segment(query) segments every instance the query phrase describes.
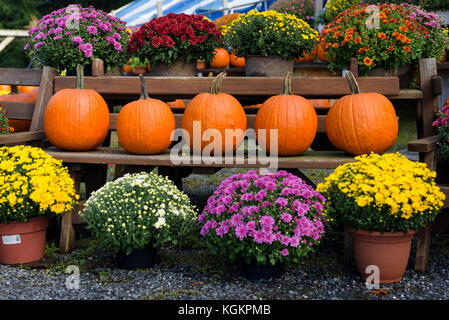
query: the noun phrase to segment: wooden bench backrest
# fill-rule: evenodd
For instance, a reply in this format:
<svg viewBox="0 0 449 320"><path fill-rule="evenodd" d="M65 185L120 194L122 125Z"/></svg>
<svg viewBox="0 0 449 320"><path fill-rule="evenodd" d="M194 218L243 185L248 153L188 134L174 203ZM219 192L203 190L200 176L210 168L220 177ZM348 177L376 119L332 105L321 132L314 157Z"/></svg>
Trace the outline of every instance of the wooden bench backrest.
<svg viewBox="0 0 449 320"><path fill-rule="evenodd" d="M53 79L58 73L52 68L46 66L43 70L33 69L24 69L0 68L0 84L9 85L40 86L39 93L36 103L10 102L2 102L4 109L8 111L8 117L12 119L31 120L30 131L43 130L43 118L46 106L48 101L53 94Z"/></svg>

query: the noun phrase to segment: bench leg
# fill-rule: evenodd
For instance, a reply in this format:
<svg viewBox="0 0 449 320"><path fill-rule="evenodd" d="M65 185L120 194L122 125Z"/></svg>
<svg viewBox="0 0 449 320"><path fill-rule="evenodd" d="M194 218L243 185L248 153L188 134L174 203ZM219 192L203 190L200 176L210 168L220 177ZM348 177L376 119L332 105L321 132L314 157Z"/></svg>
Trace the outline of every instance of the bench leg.
<svg viewBox="0 0 449 320"><path fill-rule="evenodd" d="M428 223L426 227L418 231L417 236L417 245L416 254L415 267L415 271L420 272L425 272L428 264L430 247L431 235L431 223Z"/></svg>
<svg viewBox="0 0 449 320"><path fill-rule="evenodd" d="M73 226L73 211L65 213L62 219L61 226L61 230L59 248L59 253L67 253L74 249L75 235L75 230ZM71 167L69 167L69 172L71 177L74 181L75 190L78 195L80 191L81 177L81 171ZM77 205L73 210L77 210Z"/></svg>

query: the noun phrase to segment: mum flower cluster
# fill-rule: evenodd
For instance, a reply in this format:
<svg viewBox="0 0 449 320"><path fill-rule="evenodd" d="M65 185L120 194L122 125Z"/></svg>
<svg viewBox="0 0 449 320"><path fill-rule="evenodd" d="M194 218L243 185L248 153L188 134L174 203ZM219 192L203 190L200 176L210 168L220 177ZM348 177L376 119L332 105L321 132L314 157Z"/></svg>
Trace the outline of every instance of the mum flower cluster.
<svg viewBox="0 0 449 320"><path fill-rule="evenodd" d="M274 10L281 13L287 13L295 16L301 19L309 22L314 20L314 0L279 0L270 5L269 10Z"/></svg>
<svg viewBox="0 0 449 320"><path fill-rule="evenodd" d="M71 210L78 199L74 187L74 182L70 177L66 168L62 166L62 162L45 153L42 149L29 146L16 146L12 147L4 147L0 148L0 223L8 223L16 221L27 221L32 218L44 215L54 214L59 215Z"/></svg>
<svg viewBox="0 0 449 320"><path fill-rule="evenodd" d="M375 67L381 67L390 70L397 70L399 66L411 63L415 60L423 57L424 48L429 32L429 28L415 19L410 18L413 12L408 6L388 4L377 5L379 19L373 19L373 12L367 8L371 5L365 4L348 9L340 14L328 25L322 30L322 45L324 46L331 69L343 69L349 66L350 60L353 56L358 59L360 72L365 75Z"/></svg>
<svg viewBox="0 0 449 320"><path fill-rule="evenodd" d="M379 155L373 153L369 155L363 155L355 158L356 162L344 164L336 168L334 172L316 187L328 200L326 209L328 217L340 224L348 225L355 229L371 231L390 232L417 230L433 220L444 202L445 196L436 185L434 181L436 173L428 169L424 163L411 161L398 153Z"/></svg>
<svg viewBox="0 0 449 320"><path fill-rule="evenodd" d="M154 64L160 62L170 65L179 58L188 63L198 60L203 60L208 62L212 61L214 48L220 47L220 43L222 38L221 32L216 28L215 24L207 20L201 15L196 15L178 14L170 13L165 16L153 19L149 22L143 25L138 31L133 33L127 48L128 53L138 56L142 61L146 58L150 59L150 64Z"/></svg>
<svg viewBox="0 0 449 320"><path fill-rule="evenodd" d="M9 122L7 116L7 111L2 109L1 104L0 105L0 134L8 134L15 131L13 127L10 127Z"/></svg>
<svg viewBox="0 0 449 320"><path fill-rule="evenodd" d="M236 13L227 14L220 17L215 20L214 23L216 26L218 30L222 31L224 27L228 26L236 19L237 19L240 14L239 12L234 12Z"/></svg>
<svg viewBox="0 0 449 320"><path fill-rule="evenodd" d="M71 5L66 8L59 9L41 18L36 26L28 31L30 37L24 48L34 63L39 67L50 66L62 71L66 69L70 72L75 72L77 64L90 64L94 58L101 58L107 66L112 67L122 64L126 58L126 45L129 38L125 22L91 6L83 9L80 5Z"/></svg>
<svg viewBox="0 0 449 320"><path fill-rule="evenodd" d="M361 4L364 1L360 0L329 0L326 4L322 19L326 22L330 22L334 19L342 12L353 6Z"/></svg>
<svg viewBox="0 0 449 320"><path fill-rule="evenodd" d="M312 246L316 245L324 235L325 216L323 210L324 197L301 179L284 171L280 171L274 174L259 175L257 171L251 171L247 173L234 175L224 180L208 200L203 212L199 215L198 220L202 226L201 233L210 245L212 251L226 257L232 261L243 260L247 263L255 261L262 264L269 263L274 265L278 262L297 262L299 257L303 256L312 250Z"/></svg>
<svg viewBox="0 0 449 320"><path fill-rule="evenodd" d="M442 157L445 161L449 162L449 104L446 104L441 110L438 115L439 116L432 124L436 129L438 133L439 137L438 145L439 145Z"/></svg>
<svg viewBox="0 0 449 320"><path fill-rule="evenodd" d="M187 195L181 191L166 178L152 173L140 173L138 174L128 174L114 181L106 183L103 187L93 193L87 201L81 215L89 228L100 241L101 245L112 250L116 253L120 251L129 254L135 249L142 248L149 244L155 247L168 243L176 244L180 237L184 236L196 226L196 212Z"/></svg>
<svg viewBox="0 0 449 320"><path fill-rule="evenodd" d="M236 55L240 57L244 57L249 55L272 56L276 56L288 59L293 59L304 52L310 52L315 46L317 42L318 34L309 24L293 15L285 13L281 13L271 10L260 12L256 10L252 10L245 14L241 14L230 26L223 29L225 36L225 42L232 47Z"/></svg>

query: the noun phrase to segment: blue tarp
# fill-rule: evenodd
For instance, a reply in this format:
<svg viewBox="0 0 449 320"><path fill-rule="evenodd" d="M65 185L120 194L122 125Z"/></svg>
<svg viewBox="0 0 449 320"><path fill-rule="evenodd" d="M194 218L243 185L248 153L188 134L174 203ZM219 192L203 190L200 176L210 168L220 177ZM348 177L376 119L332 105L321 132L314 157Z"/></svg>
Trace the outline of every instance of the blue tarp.
<svg viewBox="0 0 449 320"><path fill-rule="evenodd" d="M213 12L222 8L222 0L202 0L204 1L194 0L185 1L179 0L166 0L162 2L163 15L170 13L202 14L213 20L214 20L223 15L223 11ZM127 22L127 26L139 26L149 21L153 18L157 16L157 0L136 0L118 9L114 14L116 16ZM266 10L275 0L269 0L265 2L256 0L228 0L228 4L229 12L246 12L252 9L256 9L260 11Z"/></svg>

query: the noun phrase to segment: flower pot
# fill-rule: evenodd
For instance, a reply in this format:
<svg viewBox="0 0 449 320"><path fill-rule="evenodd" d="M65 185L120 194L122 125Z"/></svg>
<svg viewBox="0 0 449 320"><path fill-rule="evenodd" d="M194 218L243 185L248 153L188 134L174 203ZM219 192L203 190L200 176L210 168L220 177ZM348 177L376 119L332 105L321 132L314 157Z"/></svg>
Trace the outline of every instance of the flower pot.
<svg viewBox="0 0 449 320"><path fill-rule="evenodd" d="M207 63L205 61L199 60L198 60L196 64L196 69L199 70L203 70L207 68Z"/></svg>
<svg viewBox="0 0 449 320"><path fill-rule="evenodd" d="M293 73L293 59L284 59L280 57L249 56L247 56L246 61L245 72L246 76L255 77L284 77L288 71Z"/></svg>
<svg viewBox="0 0 449 320"><path fill-rule="evenodd" d="M140 249L136 249L131 252L131 254L127 255L123 252L119 252L116 256L117 260L117 263L120 268L125 269L132 270L140 268L150 268L155 266L157 254L157 249L152 247L150 244L145 247Z"/></svg>
<svg viewBox="0 0 449 320"><path fill-rule="evenodd" d="M398 69L394 70L387 70L383 68L375 68L369 71L368 74L369 77L399 77L399 80L400 88L409 88L410 84L410 82L415 74L416 69L409 64L405 65L401 65Z"/></svg>
<svg viewBox="0 0 449 320"><path fill-rule="evenodd" d="M282 275L284 266L282 264L278 264L274 265L268 264L259 265L255 262L249 264L245 264L241 267L243 272L246 277L252 280L266 279L273 278L278 278Z"/></svg>
<svg viewBox="0 0 449 320"><path fill-rule="evenodd" d="M43 258L44 254L46 231L48 224L48 217L31 218L28 222L13 222L8 224L0 223L0 263L7 264L27 263L39 260Z"/></svg>
<svg viewBox="0 0 449 320"><path fill-rule="evenodd" d="M148 71L147 66L136 66L134 69L133 73L137 75L146 74Z"/></svg>
<svg viewBox="0 0 449 320"><path fill-rule="evenodd" d="M365 280L371 273L366 274L366 268L371 265L379 267L379 283L391 283L400 281L407 266L410 253L411 243L415 231L409 231L408 233L398 232L394 233L386 232L382 233L378 232L370 232L348 228L352 234L353 244L353 252L357 267L362 279Z"/></svg>
<svg viewBox="0 0 449 320"><path fill-rule="evenodd" d="M195 77L197 73L196 69L196 65L193 63L185 63L182 59L178 59L170 66L164 63L157 63L151 67L150 76L157 76L178 77L176 76L183 77Z"/></svg>

